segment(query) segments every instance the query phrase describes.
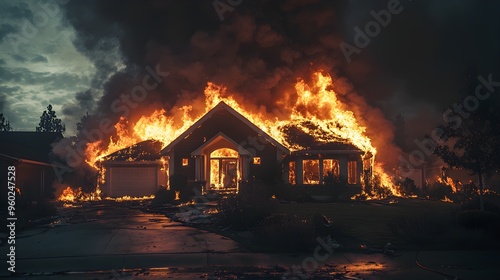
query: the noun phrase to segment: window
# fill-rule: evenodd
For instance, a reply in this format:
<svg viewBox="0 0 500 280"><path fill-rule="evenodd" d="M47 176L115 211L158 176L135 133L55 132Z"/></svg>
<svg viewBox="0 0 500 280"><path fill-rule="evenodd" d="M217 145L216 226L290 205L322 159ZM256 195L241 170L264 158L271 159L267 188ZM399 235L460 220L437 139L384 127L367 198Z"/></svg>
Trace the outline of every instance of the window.
<svg viewBox="0 0 500 280"><path fill-rule="evenodd" d="M289 161L289 183L292 184L296 184L296 165L295 161L291 161L290 163Z"/></svg>
<svg viewBox="0 0 500 280"><path fill-rule="evenodd" d="M182 161L182 166L188 166L189 162L189 159L187 158L183 158Z"/></svg>
<svg viewBox="0 0 500 280"><path fill-rule="evenodd" d="M349 161L348 164L348 184L357 184L357 162L355 161Z"/></svg>
<svg viewBox="0 0 500 280"><path fill-rule="evenodd" d="M331 159L324 159L323 162L323 178L324 178L330 175L331 176L334 178L338 179L340 175L340 165L339 160Z"/></svg>
<svg viewBox="0 0 500 280"><path fill-rule="evenodd" d="M319 160L303 160L303 183L306 184L319 184L320 180Z"/></svg>
<svg viewBox="0 0 500 280"><path fill-rule="evenodd" d="M253 160L253 164L256 165L260 165L261 163L261 158L259 157L254 157Z"/></svg>
<svg viewBox="0 0 500 280"><path fill-rule="evenodd" d="M219 148L221 149L214 150L210 155L211 158L238 158L238 152L232 149L228 148Z"/></svg>

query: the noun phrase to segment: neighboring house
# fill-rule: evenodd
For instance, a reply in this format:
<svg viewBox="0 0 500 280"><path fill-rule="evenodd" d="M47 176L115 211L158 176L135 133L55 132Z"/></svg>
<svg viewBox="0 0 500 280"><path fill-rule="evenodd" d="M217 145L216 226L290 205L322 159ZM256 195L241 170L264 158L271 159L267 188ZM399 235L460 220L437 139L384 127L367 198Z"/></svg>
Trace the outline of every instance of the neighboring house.
<svg viewBox="0 0 500 280"><path fill-rule="evenodd" d="M255 181L273 182L280 181L301 186L325 184L327 175L342 179L358 194L361 190L361 182L363 169L362 152L351 145L339 143L331 143L315 146L307 150L292 152L222 101L173 141L156 154L158 147L153 149L147 148L146 156L141 156L142 145L150 146L146 141L108 156L102 163L106 183L101 187L104 194L114 197L126 195L140 196L153 194L161 186L176 188L181 185L189 189L200 188L202 192L238 192L242 182Z"/></svg>
<svg viewBox="0 0 500 280"><path fill-rule="evenodd" d="M63 138L62 133L50 132L27 132L9 131L7 132L0 132L0 165L2 182L6 182L7 170L8 166L16 166L16 171L15 175L16 181L16 187L20 190L22 197L28 201L35 201L44 198L52 198L53 192L52 186L56 178L56 168L61 167L61 163L57 162L52 152L53 145Z"/></svg>

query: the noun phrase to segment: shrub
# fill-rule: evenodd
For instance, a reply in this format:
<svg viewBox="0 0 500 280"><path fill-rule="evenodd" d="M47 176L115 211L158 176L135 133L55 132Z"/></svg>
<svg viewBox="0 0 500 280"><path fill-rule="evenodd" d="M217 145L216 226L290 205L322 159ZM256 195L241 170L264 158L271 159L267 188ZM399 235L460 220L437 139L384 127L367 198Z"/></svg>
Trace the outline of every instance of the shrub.
<svg viewBox="0 0 500 280"><path fill-rule="evenodd" d="M365 192L369 194L374 195L378 197L386 197L391 195L392 194L389 188L383 186L382 183L381 179L379 175L374 175L372 180L369 180L365 187Z"/></svg>
<svg viewBox="0 0 500 280"><path fill-rule="evenodd" d="M174 202L175 198L175 191L171 190L168 190L164 188L162 188L156 192L155 195L154 199L152 200L151 204L156 206L159 205L170 203Z"/></svg>
<svg viewBox="0 0 500 280"><path fill-rule="evenodd" d="M431 199L439 200L444 199L445 196L449 198L452 194L453 193L452 189L449 185L436 181L432 184L433 185L427 184L425 185L423 190L422 193L424 196L429 196L430 200Z"/></svg>
<svg viewBox="0 0 500 280"><path fill-rule="evenodd" d="M275 208L276 204L275 200L261 195L245 193L240 193L240 194L221 199L218 204L219 216L223 223L238 229L246 229L254 227L259 222L271 214Z"/></svg>
<svg viewBox="0 0 500 280"><path fill-rule="evenodd" d="M180 200L183 201L187 201L189 200L192 193L192 189L189 189L188 184L187 176L180 174L175 174L171 176L170 175L169 181L170 185L170 189L173 191L178 191L180 194Z"/></svg>
<svg viewBox="0 0 500 280"><path fill-rule="evenodd" d="M256 234L261 243L267 247L280 252L302 252L311 249L315 243L315 229L313 224L309 221L293 215L285 214L273 214L262 221L256 229Z"/></svg>
<svg viewBox="0 0 500 280"><path fill-rule="evenodd" d="M416 185L415 184L414 180L411 179L407 177L404 181L397 181L396 184L399 188L402 193L403 194L407 196L415 194L419 194L419 191Z"/></svg>
<svg viewBox="0 0 500 280"><path fill-rule="evenodd" d="M299 202L303 202L310 201L310 197L307 193L304 187L300 186L293 185L287 184L281 184L275 188L276 190L275 195L276 193L277 198L280 199L288 201Z"/></svg>

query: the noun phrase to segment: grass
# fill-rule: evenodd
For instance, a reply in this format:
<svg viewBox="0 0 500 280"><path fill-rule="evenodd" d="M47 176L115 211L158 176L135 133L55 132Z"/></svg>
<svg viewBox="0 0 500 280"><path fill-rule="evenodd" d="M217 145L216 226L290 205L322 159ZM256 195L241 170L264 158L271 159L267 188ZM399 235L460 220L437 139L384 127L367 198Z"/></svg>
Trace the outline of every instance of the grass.
<svg viewBox="0 0 500 280"><path fill-rule="evenodd" d="M358 201L330 203L311 203L289 204L280 204L276 210L277 213L285 213L303 216L310 216L316 213L323 214L331 220L337 228L347 235L353 238L357 241L372 246L383 246L389 241L394 244L403 244L405 242L394 235L388 226L389 223L400 217L431 215L434 217L439 217L453 222L455 218L454 214L459 206L455 204L436 201L421 200L415 199L399 199L397 203L364 202Z"/></svg>

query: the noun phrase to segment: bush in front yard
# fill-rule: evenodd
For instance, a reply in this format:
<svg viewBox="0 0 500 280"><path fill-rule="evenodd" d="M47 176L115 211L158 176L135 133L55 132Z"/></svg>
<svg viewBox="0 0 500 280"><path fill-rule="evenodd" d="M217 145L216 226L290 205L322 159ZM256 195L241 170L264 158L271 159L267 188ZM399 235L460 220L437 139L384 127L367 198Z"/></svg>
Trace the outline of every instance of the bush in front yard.
<svg viewBox="0 0 500 280"><path fill-rule="evenodd" d="M175 199L175 191L171 190L168 190L164 188L162 188L159 190L154 194L155 196L151 203L151 204L155 206L169 203L173 203Z"/></svg>
<svg viewBox="0 0 500 280"><path fill-rule="evenodd" d="M279 252L302 252L310 250L315 245L315 226L310 221L293 215L285 214L273 214L262 221L256 229L256 235L261 243L267 247Z"/></svg>
<svg viewBox="0 0 500 280"><path fill-rule="evenodd" d="M235 196L230 196L220 200L218 205L219 217L223 223L237 229L248 229L254 227L257 223L261 221L272 213L276 206L276 200L263 196L255 194L254 195L247 193L242 193Z"/></svg>

